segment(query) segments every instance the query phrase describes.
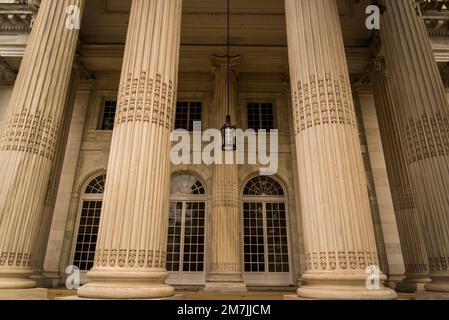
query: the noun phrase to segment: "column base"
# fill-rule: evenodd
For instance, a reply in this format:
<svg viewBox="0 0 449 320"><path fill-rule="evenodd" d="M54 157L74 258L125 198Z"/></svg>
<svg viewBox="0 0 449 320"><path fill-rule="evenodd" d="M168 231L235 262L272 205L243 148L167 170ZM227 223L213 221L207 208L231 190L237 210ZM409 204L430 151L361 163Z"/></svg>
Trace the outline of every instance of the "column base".
<svg viewBox="0 0 449 320"><path fill-rule="evenodd" d="M432 280L426 275L407 275L407 277L400 282L397 283L394 289L398 292L403 293L413 293L418 292L425 291L425 285L429 283Z"/></svg>
<svg viewBox="0 0 449 320"><path fill-rule="evenodd" d="M245 282L206 282L206 284L203 290L206 293L247 293L248 291Z"/></svg>
<svg viewBox="0 0 449 320"><path fill-rule="evenodd" d="M384 283L385 286L390 288L394 290L400 282L404 280L405 277L402 273L401 275L395 274L389 274L386 281Z"/></svg>
<svg viewBox="0 0 449 320"><path fill-rule="evenodd" d="M443 293L449 292L449 274L442 274L444 275L437 274L431 275L430 274L431 282L425 285L425 289L428 291L433 292L445 292Z"/></svg>
<svg viewBox="0 0 449 320"><path fill-rule="evenodd" d="M351 272L345 273L307 273L303 274L302 278L304 286L297 290L298 297L307 299L322 300L391 300L396 299L397 295L392 289L384 287L382 283L386 280L386 276L382 275L380 280L381 284L379 289L369 289L366 285L368 275L363 272Z"/></svg>
<svg viewBox="0 0 449 320"><path fill-rule="evenodd" d="M50 288L52 287L50 282L48 278L42 273L36 273L36 272L29 278L34 281L35 281L36 285L36 287L41 288Z"/></svg>
<svg viewBox="0 0 449 320"><path fill-rule="evenodd" d="M32 270L12 270L5 269L0 271L0 289L30 289L36 287L36 282L29 277L33 274Z"/></svg>
<svg viewBox="0 0 449 320"><path fill-rule="evenodd" d="M80 298L95 299L158 299L172 297L175 293L174 288L164 283L168 277L168 273L162 269L138 271L133 270L101 269L93 270L86 275L92 281L78 289L78 294Z"/></svg>
<svg viewBox="0 0 449 320"><path fill-rule="evenodd" d="M180 301L185 300L185 294L175 294L175 295L168 297L164 298L148 299L139 299L137 300L142 300L161 301ZM64 297L59 297L54 299L54 300L63 301L80 301L99 300L105 300L103 299L99 299L83 298L79 296L68 296ZM115 299L110 299L113 300Z"/></svg>
<svg viewBox="0 0 449 320"><path fill-rule="evenodd" d="M247 293L248 291L245 283L242 278L242 274L240 272L226 273L213 272L210 273L204 289L203 291L207 293Z"/></svg>

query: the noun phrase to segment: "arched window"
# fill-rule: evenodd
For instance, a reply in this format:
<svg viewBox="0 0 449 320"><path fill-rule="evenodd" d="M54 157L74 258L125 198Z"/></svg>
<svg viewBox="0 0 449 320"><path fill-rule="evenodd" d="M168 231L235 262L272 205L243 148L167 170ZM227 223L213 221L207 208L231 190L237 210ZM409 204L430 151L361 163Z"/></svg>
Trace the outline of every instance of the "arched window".
<svg viewBox="0 0 449 320"><path fill-rule="evenodd" d="M173 177L171 184L171 196L168 229L167 264L167 269L170 273L169 282L173 284L201 284L204 280L204 259L205 227L206 205L206 192L203 184L197 177L187 174L181 174Z"/></svg>
<svg viewBox="0 0 449 320"><path fill-rule="evenodd" d="M81 197L81 210L74 254L73 265L78 266L81 271L88 271L93 267L94 263L95 253L102 206L106 179L106 175L102 174L91 180L85 188Z"/></svg>
<svg viewBox="0 0 449 320"><path fill-rule="evenodd" d="M268 176L258 176L249 181L246 186L244 192L244 196L284 196L284 191L282 187L279 182Z"/></svg>
<svg viewBox="0 0 449 320"><path fill-rule="evenodd" d="M269 283L279 285L291 284L291 280L289 260L289 248L288 233L286 201L284 189L278 181L268 176L259 176L250 180L244 188L243 204L244 238L244 262L245 278L249 284L260 284Z"/></svg>

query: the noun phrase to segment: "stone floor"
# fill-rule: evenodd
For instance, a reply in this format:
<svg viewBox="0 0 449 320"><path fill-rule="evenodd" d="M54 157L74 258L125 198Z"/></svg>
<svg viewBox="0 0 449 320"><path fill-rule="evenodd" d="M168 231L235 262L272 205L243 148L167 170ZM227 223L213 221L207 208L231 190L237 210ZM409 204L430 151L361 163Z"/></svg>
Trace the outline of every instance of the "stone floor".
<svg viewBox="0 0 449 320"><path fill-rule="evenodd" d="M258 300L262 301L273 300L284 300L284 297L294 295L294 289L278 290L250 290L250 292L246 294L218 294L206 293L195 290L196 291L180 288L177 292L179 299L186 300L227 300L231 301L240 300ZM35 289L27 294L22 291L16 292L12 292L9 296L3 292L0 291L0 300L10 300L14 299L25 300L49 300L62 299L76 296L76 290L69 290L61 288L62 289ZM422 293L412 294L398 294L398 300L449 300L449 294L443 294L423 292Z"/></svg>

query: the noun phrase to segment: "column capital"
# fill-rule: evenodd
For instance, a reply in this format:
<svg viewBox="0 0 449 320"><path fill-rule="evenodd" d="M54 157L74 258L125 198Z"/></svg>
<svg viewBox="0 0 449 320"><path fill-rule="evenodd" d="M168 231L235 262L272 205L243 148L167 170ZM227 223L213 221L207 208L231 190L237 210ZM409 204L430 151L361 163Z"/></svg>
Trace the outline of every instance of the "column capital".
<svg viewBox="0 0 449 320"><path fill-rule="evenodd" d="M211 60L211 65L213 69L214 70L224 68L228 67L227 66L229 60L229 67L234 71L238 71L237 69L243 62L243 57L239 55L235 56L215 56L215 55L210 58Z"/></svg>
<svg viewBox="0 0 449 320"><path fill-rule="evenodd" d="M0 83L7 84L12 84L15 82L17 75L17 73L10 67L8 63L1 58L0 59Z"/></svg>
<svg viewBox="0 0 449 320"><path fill-rule="evenodd" d="M84 62L80 53L76 53L75 56L72 68L74 72L77 72L77 90L90 90L92 87L95 81L95 77L94 73L89 70L86 66Z"/></svg>
<svg viewBox="0 0 449 320"><path fill-rule="evenodd" d="M367 68L367 72L370 74L382 73L384 76L388 76L388 70L385 58L384 56L378 56L372 58Z"/></svg>

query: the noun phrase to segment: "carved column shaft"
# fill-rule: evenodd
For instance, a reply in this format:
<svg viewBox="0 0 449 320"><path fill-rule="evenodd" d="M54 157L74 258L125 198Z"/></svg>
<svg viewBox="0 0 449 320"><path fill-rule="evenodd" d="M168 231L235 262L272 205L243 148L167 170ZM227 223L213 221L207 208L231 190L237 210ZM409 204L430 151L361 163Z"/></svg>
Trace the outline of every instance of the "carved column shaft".
<svg viewBox="0 0 449 320"><path fill-rule="evenodd" d="M0 174L2 181L0 192L0 288L29 288L36 284L27 278L31 273L35 246L43 216L46 193L55 156L63 118L63 113L78 36L78 30L66 28L67 8L72 5L78 6L81 13L84 7L84 0L62 0L58 1L44 0L32 31L10 101L6 122L0 140Z"/></svg>
<svg viewBox="0 0 449 320"><path fill-rule="evenodd" d="M366 285L367 276L366 267L379 264L371 216L354 107L337 5L336 0L285 0L286 8L290 69L297 154L301 190L300 195L303 216L307 271L302 275L303 285L298 291L300 297L318 299L390 299L395 297L394 292L380 284L378 290L369 290ZM385 276L381 274L381 279L385 280Z"/></svg>
<svg viewBox="0 0 449 320"><path fill-rule="evenodd" d="M418 219L416 208L409 177L404 156L403 149L397 124L397 118L395 112L395 105L387 69L383 57L374 59L370 68L370 74L371 80L379 123L379 127L382 139L384 152L387 168L398 227L405 267L406 278L404 280L403 288L398 288L407 291L416 291L420 284L428 282L428 263L422 234Z"/></svg>
<svg viewBox="0 0 449 320"><path fill-rule="evenodd" d="M73 109L75 97L78 74L75 62L70 81L68 93L63 114L62 124L55 151L55 158L52 165L51 172L46 193L40 228L38 233L38 237L35 243L35 257L33 266L34 272L32 279L38 283L38 286L46 286L45 279L43 276L45 257L51 229L54 208L56 201L56 195L60 180L64 157Z"/></svg>
<svg viewBox="0 0 449 320"><path fill-rule="evenodd" d="M430 290L441 291L449 291L449 220L447 216L449 205L449 108L443 85L432 50L425 25L414 3L408 0L389 0L383 19L381 33L386 58L391 74L391 84L397 96L395 111L406 162L429 260L432 283L425 287Z"/></svg>
<svg viewBox="0 0 449 320"><path fill-rule="evenodd" d="M182 0L133 0L120 84L118 104L109 162L108 173L94 267L87 275L93 281L79 290L79 296L90 298L159 298L174 295L174 289L164 283L169 274L165 270L170 186L170 135L173 130L178 72L182 7Z"/></svg>
<svg viewBox="0 0 449 320"><path fill-rule="evenodd" d="M211 266L205 291L221 291L246 292L246 287L242 279L242 268L241 221L239 213L239 192L238 166L234 164L214 164L213 173L212 225L211 239L212 243ZM214 57L212 61L214 69L214 105L216 117L215 127L219 129L224 125L227 114L231 115L232 122L236 120L238 101L238 74L235 68L240 62L240 57L230 58L229 65L226 57Z"/></svg>

